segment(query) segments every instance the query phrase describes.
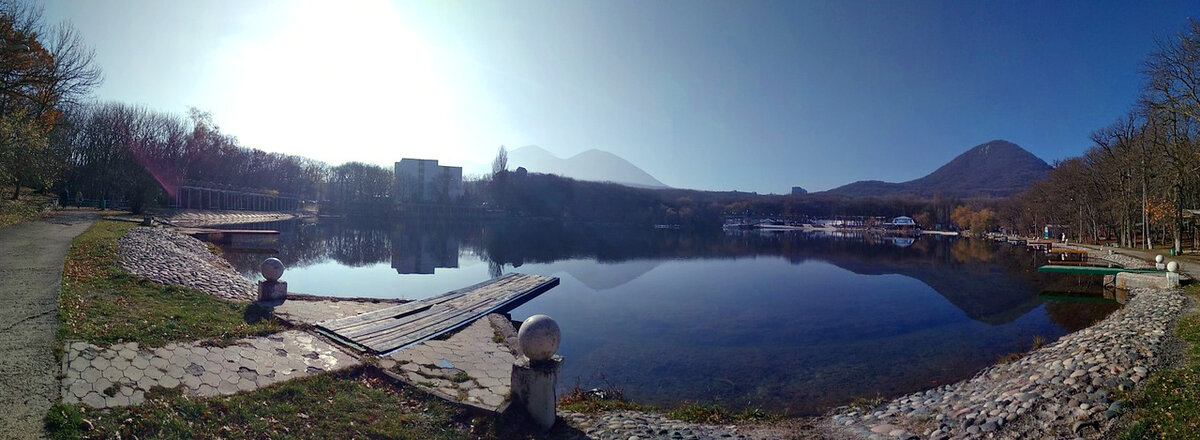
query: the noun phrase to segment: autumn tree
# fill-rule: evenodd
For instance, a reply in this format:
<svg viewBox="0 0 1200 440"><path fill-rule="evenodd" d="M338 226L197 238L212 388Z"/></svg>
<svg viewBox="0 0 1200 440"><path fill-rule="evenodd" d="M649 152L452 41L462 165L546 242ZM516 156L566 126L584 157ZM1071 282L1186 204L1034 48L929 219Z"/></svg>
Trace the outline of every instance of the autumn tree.
<svg viewBox="0 0 1200 440"><path fill-rule="evenodd" d="M75 104L101 81L100 71L93 63L94 53L84 45L73 29L66 25L48 28L41 23L41 10L23 2L0 3L0 177L14 185L13 199L18 199L22 185L33 185L45 188L56 173L56 168L64 161L49 144L50 132L61 117L64 108Z"/></svg>
<svg viewBox="0 0 1200 440"><path fill-rule="evenodd" d="M951 214L951 221L961 230L968 230L972 228L973 213L970 207L964 205L960 205L955 207Z"/></svg>

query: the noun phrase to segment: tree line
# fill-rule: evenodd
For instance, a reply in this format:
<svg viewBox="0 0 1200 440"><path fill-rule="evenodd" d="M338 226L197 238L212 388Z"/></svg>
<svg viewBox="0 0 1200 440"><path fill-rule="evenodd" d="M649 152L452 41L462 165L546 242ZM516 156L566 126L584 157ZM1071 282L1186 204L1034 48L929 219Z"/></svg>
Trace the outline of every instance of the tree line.
<svg viewBox="0 0 1200 440"><path fill-rule="evenodd" d="M299 156L268 152L244 146L235 137L222 132L208 113L195 109L181 115L115 102L102 103L87 101L89 94L104 79L91 50L69 25L47 26L40 8L24 2L0 2L0 183L12 187L12 198L18 198L22 187L58 194L65 203L80 198L125 201L135 210L170 203L181 186L189 184L220 186L291 195L307 200L357 201L386 196L391 184L391 170L380 166L353 162L335 166Z"/></svg>
<svg viewBox="0 0 1200 440"><path fill-rule="evenodd" d="M1091 134L1091 147L1081 156L1058 161L1046 179L1034 183L1029 190L996 206L997 225L1018 233L1037 234L1049 224L1076 239L1096 242L1111 241L1123 246L1148 248L1170 242L1175 251L1180 252L1184 241L1189 235L1195 247L1200 247L1200 238L1190 209L1200 208L1200 139L1200 22L1193 21L1172 38L1159 39L1143 65L1144 87L1128 114Z"/></svg>

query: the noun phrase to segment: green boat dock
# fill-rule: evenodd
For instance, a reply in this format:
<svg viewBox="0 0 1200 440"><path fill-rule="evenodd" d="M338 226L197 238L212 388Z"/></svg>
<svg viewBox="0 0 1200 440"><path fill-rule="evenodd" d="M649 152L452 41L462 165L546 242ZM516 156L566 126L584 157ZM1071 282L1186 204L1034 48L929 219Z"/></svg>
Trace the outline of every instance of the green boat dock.
<svg viewBox="0 0 1200 440"><path fill-rule="evenodd" d="M1038 272L1043 273L1085 274L1086 275L1115 275L1122 272L1133 273L1164 273L1166 271L1149 269L1131 269L1085 266L1048 265L1038 266Z"/></svg>

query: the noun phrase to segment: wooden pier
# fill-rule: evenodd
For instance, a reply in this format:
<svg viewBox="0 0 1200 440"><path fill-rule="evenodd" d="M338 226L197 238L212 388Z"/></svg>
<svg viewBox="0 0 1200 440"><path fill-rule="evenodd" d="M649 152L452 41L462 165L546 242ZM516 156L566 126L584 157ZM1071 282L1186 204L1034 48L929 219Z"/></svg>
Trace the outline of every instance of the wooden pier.
<svg viewBox="0 0 1200 440"><path fill-rule="evenodd" d="M380 354L386 354L427 340L464 326L490 313L505 313L559 284L558 278L535 275L511 274L431 298L406 303L355 316L325 321L315 324L318 330L338 340L364 350Z"/></svg>

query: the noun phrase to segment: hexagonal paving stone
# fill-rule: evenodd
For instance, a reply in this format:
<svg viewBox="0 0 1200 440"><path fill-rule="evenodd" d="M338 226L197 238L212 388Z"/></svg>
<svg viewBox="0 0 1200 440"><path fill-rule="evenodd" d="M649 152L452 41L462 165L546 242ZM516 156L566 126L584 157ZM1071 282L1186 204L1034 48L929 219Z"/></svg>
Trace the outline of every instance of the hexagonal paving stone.
<svg viewBox="0 0 1200 440"><path fill-rule="evenodd" d="M80 399L81 402L89 406L96 408L102 408L106 407L106 399L99 393L95 392L91 392L86 395Z"/></svg>
<svg viewBox="0 0 1200 440"><path fill-rule="evenodd" d="M150 363L148 359L144 356L137 356L129 362L134 367L138 369L145 369L149 367Z"/></svg>
<svg viewBox="0 0 1200 440"><path fill-rule="evenodd" d="M116 381L124 376L123 371L114 366L110 366L102 372L102 376L107 379L111 381Z"/></svg>

